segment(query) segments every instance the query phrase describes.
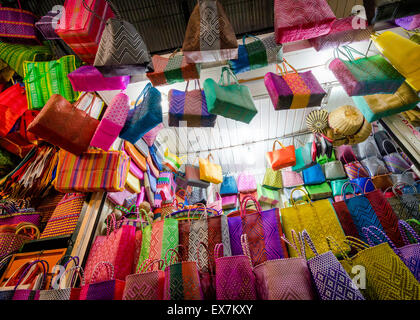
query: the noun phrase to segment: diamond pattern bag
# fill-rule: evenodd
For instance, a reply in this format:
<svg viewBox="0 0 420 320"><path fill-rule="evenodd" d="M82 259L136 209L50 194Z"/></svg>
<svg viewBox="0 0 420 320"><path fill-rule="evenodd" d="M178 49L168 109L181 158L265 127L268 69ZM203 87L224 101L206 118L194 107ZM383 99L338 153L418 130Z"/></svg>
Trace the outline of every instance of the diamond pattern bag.
<svg viewBox="0 0 420 320"><path fill-rule="evenodd" d="M216 300L256 300L257 298L255 276L252 269L252 264L246 242L247 236L244 235L240 237L243 244L243 249L240 250L246 253L242 254L226 257L228 256L223 256L223 244L218 244L215 248L214 254L216 265L216 277L215 281L216 285Z"/></svg>
<svg viewBox="0 0 420 320"><path fill-rule="evenodd" d="M303 252L298 251L297 246L291 243L283 237L282 239L288 243L290 248L294 248L299 253L298 257L294 258L270 260L263 263L257 266L253 269L256 279L256 284L258 299L265 300L316 300L316 294L313 289L311 275L305 258ZM297 237L296 233L292 230L293 242L296 243L295 237Z"/></svg>
<svg viewBox="0 0 420 320"><path fill-rule="evenodd" d="M366 289L361 290L364 297L368 300L420 300L420 284L400 258L394 253L392 249L387 243L383 243L376 246L371 247L359 239L347 237L347 243L358 250L357 254L350 258L346 257L341 263L350 276L352 273L352 267L357 265L365 267L366 281Z"/></svg>
<svg viewBox="0 0 420 320"><path fill-rule="evenodd" d="M263 182L263 186L270 189L277 190L283 188L282 171L275 171L271 168L267 168L264 177Z"/></svg>
<svg viewBox="0 0 420 320"><path fill-rule="evenodd" d="M208 62L236 59L238 56L238 46L235 33L227 16L220 2L216 0L199 0L192 12L186 30L182 50L186 58L189 63Z"/></svg>
<svg viewBox="0 0 420 320"><path fill-rule="evenodd" d="M306 229L308 233L311 232L313 240L320 254L329 251L328 244L326 240L326 236L332 236L338 241L340 245L344 246L349 250L348 246L344 245L345 235L333 208L329 200L326 199L317 201L305 200L303 204L297 204L293 197L293 193L300 190L309 200L309 196L303 187L293 189L290 199L291 206L281 209L281 214L282 224L285 235L289 240L292 237L291 230L295 230L297 232L301 232ZM293 250L289 250L291 257L297 257L297 253ZM339 254L338 250L333 250L333 254ZM306 256L309 258L314 257L313 256Z"/></svg>
<svg viewBox="0 0 420 320"><path fill-rule="evenodd" d="M331 29L331 27L336 18L327 1L323 0L316 0L304 1L300 0L296 1L285 0L275 0L274 5L274 26L277 43L284 43L313 38L327 34Z"/></svg>
<svg viewBox="0 0 420 320"><path fill-rule="evenodd" d="M302 237L304 257L305 256L306 244L315 255L316 256L308 260L308 267L312 275L316 289L321 300L365 300L362 294L353 283L351 279L332 251L328 251L322 254L318 253L314 244L307 231L304 229L301 235Z"/></svg>

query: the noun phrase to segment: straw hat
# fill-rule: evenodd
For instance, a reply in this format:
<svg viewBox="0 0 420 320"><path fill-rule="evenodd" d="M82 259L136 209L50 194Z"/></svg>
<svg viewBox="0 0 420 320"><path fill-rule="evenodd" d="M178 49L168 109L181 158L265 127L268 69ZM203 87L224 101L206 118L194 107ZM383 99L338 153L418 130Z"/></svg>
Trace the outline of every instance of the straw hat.
<svg viewBox="0 0 420 320"><path fill-rule="evenodd" d="M364 118L363 114L355 107L350 105L346 105L336 109L329 114L328 122L330 127L334 129L334 133L338 135L345 136L353 135L357 133L360 129L363 124Z"/></svg>
<svg viewBox="0 0 420 320"><path fill-rule="evenodd" d="M364 141L368 138L372 131L372 126L365 118L363 124L363 125L359 131L354 135L350 136L348 136L348 140L349 140L348 144L352 145L360 143Z"/></svg>

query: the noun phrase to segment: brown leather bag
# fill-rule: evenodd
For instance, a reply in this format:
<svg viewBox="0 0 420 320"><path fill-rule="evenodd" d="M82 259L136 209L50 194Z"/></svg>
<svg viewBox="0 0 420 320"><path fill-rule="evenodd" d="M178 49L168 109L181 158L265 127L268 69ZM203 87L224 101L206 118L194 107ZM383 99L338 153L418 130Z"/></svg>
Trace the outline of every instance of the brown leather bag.
<svg viewBox="0 0 420 320"><path fill-rule="evenodd" d="M124 149L137 166L144 172L147 172L146 159L139 151L134 145L127 141L124 141Z"/></svg>
<svg viewBox="0 0 420 320"><path fill-rule="evenodd" d="M60 148L76 155L80 155L87 150L94 134L99 123L97 119L93 118L86 112L77 108L77 106L83 98L83 96L73 105L60 95L53 94L36 118L32 121L28 127L28 131L34 134L38 137ZM92 103L87 110L90 111L95 99L92 99Z"/></svg>
<svg viewBox="0 0 420 320"><path fill-rule="evenodd" d="M238 59L238 45L235 33L231 24L221 4L216 0L200 0L193 10L188 23L182 49L184 55L188 63L209 62L216 61ZM200 32L201 27L205 28L207 32Z"/></svg>

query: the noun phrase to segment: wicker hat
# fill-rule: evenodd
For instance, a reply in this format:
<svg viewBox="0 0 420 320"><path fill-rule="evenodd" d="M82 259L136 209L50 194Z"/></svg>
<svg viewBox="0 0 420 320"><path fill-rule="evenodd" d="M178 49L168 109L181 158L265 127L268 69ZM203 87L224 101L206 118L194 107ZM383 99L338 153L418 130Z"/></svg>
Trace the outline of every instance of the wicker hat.
<svg viewBox="0 0 420 320"><path fill-rule="evenodd" d="M364 118L363 114L355 107L350 105L346 105L336 109L330 113L328 118L329 126L333 129L335 134L343 136L355 135L361 128L363 124Z"/></svg>
<svg viewBox="0 0 420 320"><path fill-rule="evenodd" d="M337 147L346 144L348 144L349 141L347 137L346 136L342 136L335 134L333 129L331 128L327 128L325 134L328 138L332 139L333 141L332 143L334 147Z"/></svg>
<svg viewBox="0 0 420 320"><path fill-rule="evenodd" d="M364 141L368 138L372 131L372 125L365 119L361 128L356 134L348 137L349 142L347 143L351 145L352 145L360 143Z"/></svg>

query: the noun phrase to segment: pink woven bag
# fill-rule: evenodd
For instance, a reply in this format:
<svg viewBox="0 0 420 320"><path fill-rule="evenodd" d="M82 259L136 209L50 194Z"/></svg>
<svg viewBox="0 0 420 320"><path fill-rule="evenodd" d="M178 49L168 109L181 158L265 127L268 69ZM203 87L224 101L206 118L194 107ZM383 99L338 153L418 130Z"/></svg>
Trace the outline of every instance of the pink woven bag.
<svg viewBox="0 0 420 320"><path fill-rule="evenodd" d="M283 187L288 188L305 185L304 184L304 183L301 173L289 170L282 170L282 173Z"/></svg>
<svg viewBox="0 0 420 320"><path fill-rule="evenodd" d="M298 239L296 232L292 230L293 244L289 242L285 237L281 238L288 243L289 247L293 248L299 253L299 257L273 260L268 260L254 268L254 273L256 277L256 286L258 298L264 300L316 300L316 294L313 289L310 271L309 271L306 260L298 249L295 238ZM298 248L302 248L301 244Z"/></svg>
<svg viewBox="0 0 420 320"><path fill-rule="evenodd" d="M257 186L255 178L253 175L246 173L242 173L238 175L237 183L237 187L239 192L242 193L248 193L253 192L257 190Z"/></svg>
<svg viewBox="0 0 420 320"><path fill-rule="evenodd" d="M274 7L274 25L276 40L277 44L290 42L318 37L329 33L332 25L336 18L334 14L326 0L275 0Z"/></svg>
<svg viewBox="0 0 420 320"><path fill-rule="evenodd" d="M241 236L241 242L243 246L243 251L248 253L245 255L239 255L227 257L223 257L223 244L216 244L214 253L216 268L216 278L215 282L216 288L216 300L255 300L257 299L255 275L252 270L252 263L249 257L250 256L249 249L247 246L247 235L245 234Z"/></svg>
<svg viewBox="0 0 420 320"><path fill-rule="evenodd" d="M164 127L163 122L148 132L143 136L143 139L149 147L153 146L154 143L158 134Z"/></svg>
<svg viewBox="0 0 420 320"><path fill-rule="evenodd" d="M130 101L128 96L124 93L120 93L115 96L105 112L104 116L99 124L93 137L91 141L90 146L100 148L106 151L108 151L116 139L119 135L126 121L130 107Z"/></svg>

